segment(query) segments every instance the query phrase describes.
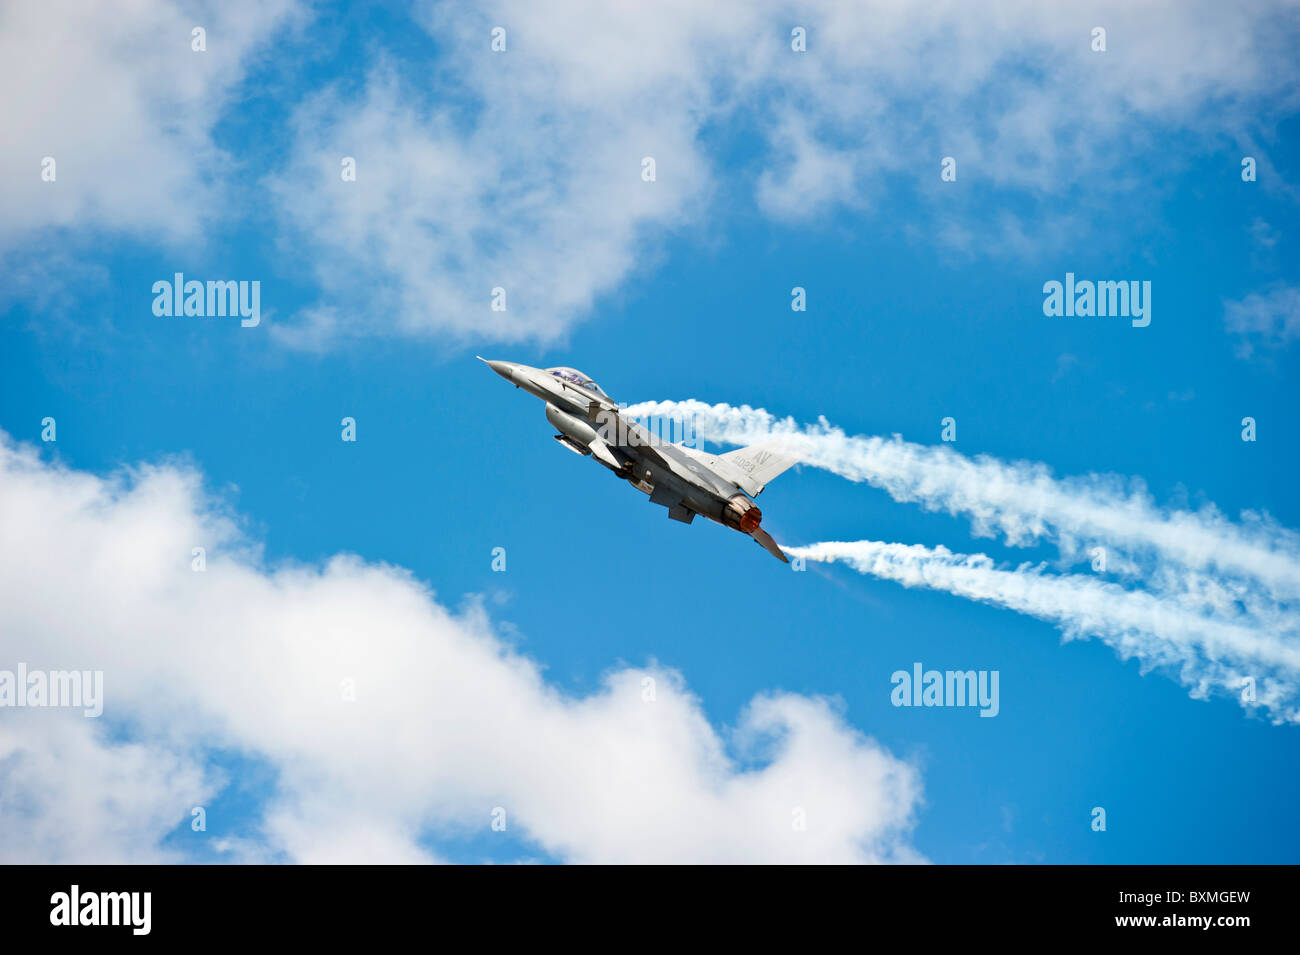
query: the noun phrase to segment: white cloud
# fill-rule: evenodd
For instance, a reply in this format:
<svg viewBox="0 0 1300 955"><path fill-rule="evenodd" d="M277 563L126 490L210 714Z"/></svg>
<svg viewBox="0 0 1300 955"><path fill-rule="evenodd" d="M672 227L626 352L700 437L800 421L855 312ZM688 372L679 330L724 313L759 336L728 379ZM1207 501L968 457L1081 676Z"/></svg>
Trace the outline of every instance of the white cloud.
<svg viewBox="0 0 1300 955"><path fill-rule="evenodd" d="M8 3L0 7L0 89L5 90L0 116L6 142L0 156L0 246L12 246L48 227L101 227L168 239L192 238L220 207L215 189L230 162L213 144L212 131L253 55L294 12L292 0L253 4L189 3L155 0L107 4L46 0L39 3ZM191 50L191 31L198 26L207 30L206 53ZM43 158L55 159L55 182L41 180Z"/></svg>
<svg viewBox="0 0 1300 955"><path fill-rule="evenodd" d="M1300 336L1300 286L1282 284L1261 293L1253 293L1240 300L1225 303L1224 322L1229 332L1239 336L1238 355L1249 358L1259 349L1271 351L1286 347Z"/></svg>
<svg viewBox="0 0 1300 955"><path fill-rule="evenodd" d="M918 215L878 226L969 251L1025 253L1095 217L1078 205L1135 185L1137 175L1119 145L1155 145L1166 130L1192 129L1217 150L1225 134L1252 141L1273 103L1287 103L1293 21L1284 3L1106 2L1090 6L1087 17L1027 0L977 5L949 0L921 15L897 0L849 4L820 0L793 12L781 2L714 4L667 0L651 8L580 0L498 0L469 9L450 3L416 5L416 18L440 49L431 64L372 60L358 92L350 76L310 94L295 108L289 160L265 179L285 242L321 285L320 301L275 333L286 344L319 349L358 334L554 342L662 254L664 235L729 215L717 196L748 198L773 217L807 221L838 205L871 210L900 183L916 187ZM257 55L271 52L278 30L307 16L293 0L251 5L145 0L111 6L53 2L7 5L0 13L0 68L6 148L0 156L0 247L15 248L53 228L109 228L163 241L196 237L217 216L250 208L266 194L232 176L238 160L220 153L212 134ZM937 174L944 155L958 158L960 182L980 181L1042 200L1028 219L1005 210L983 240L986 210L977 215ZM796 23L808 29L807 53L792 52L788 32ZM59 163L57 183L40 181L40 160L49 155ZM1089 30L1107 28L1109 51L1091 52ZM358 160L357 182L339 181L343 156ZM507 52L489 49L493 26L507 29ZM191 51L190 30L207 29L207 52ZM641 159L656 158L657 182L641 181ZM488 307L495 286L507 289L507 312ZM1089 199L1073 187L1087 179Z"/></svg>
<svg viewBox="0 0 1300 955"><path fill-rule="evenodd" d="M16 709L0 711L0 862L35 864L68 861L90 864L177 862L177 853L160 848L159 840L189 814L191 807L206 804L215 784L194 757L153 741L127 742L107 740L94 720L85 719L79 711ZM13 670L16 641L0 637L4 668Z"/></svg>
<svg viewBox="0 0 1300 955"><path fill-rule="evenodd" d="M758 203L768 214L779 218L795 220L806 219L832 202L852 203L856 194L854 175L855 157L853 153L824 145L811 133L803 116L792 109L776 126L772 135L777 161L775 168L766 170L758 177L756 197Z"/></svg>
<svg viewBox="0 0 1300 955"><path fill-rule="evenodd" d="M669 108L640 110L628 103L545 101L550 63L524 50L501 55L494 61L515 86L490 96L470 131L448 106L425 107L397 75L381 66L371 75L362 101L344 102L331 90L314 97L296 116L294 161L269 184L287 221L314 242L316 275L331 302L302 330L289 330L314 347L340 336L374 333L510 340L555 338L590 311L598 295L614 291L627 276L656 257L649 230L676 226L705 198L710 178L696 145L686 95L668 81L642 93L647 103L667 96ZM357 181L343 182L339 164L345 155L357 159ZM492 310L492 291L506 289L506 310ZM655 182L642 180L642 161L655 159ZM319 322L321 315L347 315L347 321Z"/></svg>
<svg viewBox="0 0 1300 955"><path fill-rule="evenodd" d="M1291 68L1284 5L1263 2L1229 7L1213 2L1093 3L1086 14L1027 0L974 5L953 0L918 15L912 4L815 2L794 12L780 2L717 5L668 0L651 8L577 0L557 3L499 0L470 10L436 3L424 22L445 57L432 72L376 67L356 97L329 90L303 107L297 116L293 163L272 179L278 207L296 239L317 254L323 301L286 340L316 348L347 335L375 333L552 342L590 314L593 306L654 258L666 231L701 225L729 213L716 198L750 195L766 213L805 221L838 205L867 209L901 182L914 186L924 200L919 217L882 226L961 248L1031 253L1095 217L1079 205L1123 189L1152 189L1130 165L1132 144L1156 149L1162 131L1192 129L1219 150L1224 129L1245 130L1287 92ZM983 182L1040 200L1028 220L1002 212L991 238L975 241L988 216L968 209L959 190L939 182L939 159L957 157L960 182ZM358 157L358 182L341 183L338 162L345 154ZM794 24L808 28L808 52L792 52L788 36ZM490 311L489 291L498 284L508 290L509 311ZM1092 53L1090 30L1100 24L1108 30L1108 52ZM640 181L640 160L648 154L658 161L658 182ZM506 28L507 52L490 52L490 30Z"/></svg>
<svg viewBox="0 0 1300 955"><path fill-rule="evenodd" d="M0 442L0 661L104 671L105 716L100 723L53 710L25 710L22 725L5 716L0 741L0 858L78 861L159 857L159 840L220 786L203 768L214 749L239 752L275 767L277 781L257 839L232 845L232 857L284 854L299 861L432 860L426 838L486 831L493 807L506 808L508 825L549 853L571 861L885 861L917 858L908 835L919 800L919 773L852 728L833 704L784 692L756 696L730 735L714 729L678 674L659 666L610 670L598 692L570 697L547 682L538 663L500 641L481 609L452 614L404 570L340 555L323 566L265 566L226 510L203 495L198 474L180 465L146 467L108 479L47 464L5 439ZM207 571L191 571L191 548L207 547ZM806 811L806 832L791 826L795 808ZM656 680L656 700L643 701L645 678ZM355 680L356 701L343 699L343 680ZM109 728L132 742L113 742Z"/></svg>

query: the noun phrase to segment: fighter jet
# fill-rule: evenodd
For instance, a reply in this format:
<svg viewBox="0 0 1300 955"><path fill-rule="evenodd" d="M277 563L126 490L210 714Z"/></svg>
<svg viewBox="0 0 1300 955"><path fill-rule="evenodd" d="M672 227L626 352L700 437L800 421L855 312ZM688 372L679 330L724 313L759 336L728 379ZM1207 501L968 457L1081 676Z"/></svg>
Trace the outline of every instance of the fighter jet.
<svg viewBox="0 0 1300 955"><path fill-rule="evenodd" d="M668 517L689 525L697 514L748 535L780 561L790 562L771 536L760 527L762 514L753 501L768 483L796 463L795 459L759 445L716 455L658 439L633 420L621 414L619 407L588 375L567 366L542 369L508 361L489 360L476 356L502 377L545 402L545 417L558 432L554 438L572 452L590 457L650 497L650 502L667 507Z"/></svg>

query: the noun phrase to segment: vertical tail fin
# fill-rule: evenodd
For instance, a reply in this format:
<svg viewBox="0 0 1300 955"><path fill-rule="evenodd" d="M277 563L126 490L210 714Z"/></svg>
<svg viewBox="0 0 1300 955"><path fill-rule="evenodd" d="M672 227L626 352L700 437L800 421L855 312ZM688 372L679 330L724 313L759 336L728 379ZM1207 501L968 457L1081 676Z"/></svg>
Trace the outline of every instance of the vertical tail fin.
<svg viewBox="0 0 1300 955"><path fill-rule="evenodd" d="M787 454L782 453L769 446L757 445L730 451L720 456L720 460L742 477L738 483L745 492L751 496L757 496L765 486L796 463L797 459Z"/></svg>

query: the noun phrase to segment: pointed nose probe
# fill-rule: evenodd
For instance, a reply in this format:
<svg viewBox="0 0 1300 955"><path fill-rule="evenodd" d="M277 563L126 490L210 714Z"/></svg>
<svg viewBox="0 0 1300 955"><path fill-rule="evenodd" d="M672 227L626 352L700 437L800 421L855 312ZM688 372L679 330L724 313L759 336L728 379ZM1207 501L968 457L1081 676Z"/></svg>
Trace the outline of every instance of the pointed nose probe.
<svg viewBox="0 0 1300 955"><path fill-rule="evenodd" d="M488 365L492 370L505 379L513 383L513 370L516 366L515 363L501 360L488 360L479 356L475 356L481 361Z"/></svg>

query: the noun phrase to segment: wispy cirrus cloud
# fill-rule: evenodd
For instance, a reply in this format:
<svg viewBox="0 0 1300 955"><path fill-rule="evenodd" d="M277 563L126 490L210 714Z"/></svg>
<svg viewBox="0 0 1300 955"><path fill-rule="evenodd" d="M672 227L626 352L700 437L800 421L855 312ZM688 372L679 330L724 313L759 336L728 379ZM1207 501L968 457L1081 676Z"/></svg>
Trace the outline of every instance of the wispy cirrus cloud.
<svg viewBox="0 0 1300 955"><path fill-rule="evenodd" d="M1099 3L1077 18L1026 0L931 5L922 17L908 4L817 2L794 11L777 2L720 5L671 0L653 9L571 0L556 4L500 0L468 10L433 3L421 21L444 53L434 70L375 67L358 92L337 87L310 98L296 114L292 162L270 178L280 218L298 246L312 248L323 299L284 340L314 348L354 335L444 336L553 342L589 316L596 302L653 262L667 235L729 216L728 202L749 201L775 219L806 222L838 207L851 208L912 239L980 253L1036 254L1096 217L1086 204L1152 186L1135 176L1126 157L1169 131L1189 132L1219 150L1226 130L1247 129L1295 100L1286 78L1290 51L1279 38L1296 33L1285 4L1258 2L1229 9L1211 2ZM1017 199L1002 204L990 239L987 210L939 180L939 160L956 157L960 179ZM906 223L880 207L902 184L909 190ZM340 182L339 161L345 154L359 159L357 182ZM492 288L507 289L508 310L490 309ZM1107 30L1106 52L1093 51L1091 29ZM655 182L640 179L644 157L656 160ZM793 28L806 30L806 51L791 49ZM492 29L504 29L505 51L491 51ZM746 150L737 151L719 131L744 136ZM1087 200L1072 187L1087 179Z"/></svg>
<svg viewBox="0 0 1300 955"><path fill-rule="evenodd" d="M311 7L288 0L247 9L146 0L111 12L63 2L9 5L0 15L0 78L25 93L3 103L8 148L0 158L0 249L13 250L107 229L161 244L196 238L215 220L257 213L257 232L276 235L318 292L293 321L268 325L284 344L320 350L357 336L555 342L592 315L598 302L659 262L667 236L729 219L740 201L776 219L805 223L844 207L903 237L971 254L1032 255L1097 218L1094 203L1152 186L1134 172L1128 156L1177 132L1218 151L1229 141L1248 142L1265 170L1270 119L1296 106L1288 69L1298 24L1287 3L1107 2L1091 5L1086 21L1026 0L1003 0L977 8L949 0L920 15L893 0L848 5L821 0L794 12L781 3L707 5L671 0L654 9L577 0L548 4L500 0L468 10L447 2L413 6L414 22L436 43L437 53L414 61L376 35L364 61L311 87L278 91L289 111L287 154L257 152L261 181L240 166L239 142L218 147L214 132L289 24L310 26ZM1000 196L997 216L937 176L943 155L957 159L960 177ZM45 155L59 162L56 185L39 178ZM1107 51L1093 52L1091 29L1107 29ZM340 180L342 158L357 160L356 181ZM906 190L906 217L887 206L901 186ZM191 50L193 28L207 30L207 51ZM806 29L806 51L790 48L793 28ZM492 29L504 29L506 50L492 51ZM645 157L657 162L654 182L641 179ZM505 311L490 307L497 287L508 294Z"/></svg>
<svg viewBox="0 0 1300 955"><path fill-rule="evenodd" d="M1250 358L1258 352L1268 353L1287 347L1300 336L1300 285L1279 284L1261 293L1254 293L1224 305L1224 323L1227 330L1239 338L1237 353L1244 358Z"/></svg>

